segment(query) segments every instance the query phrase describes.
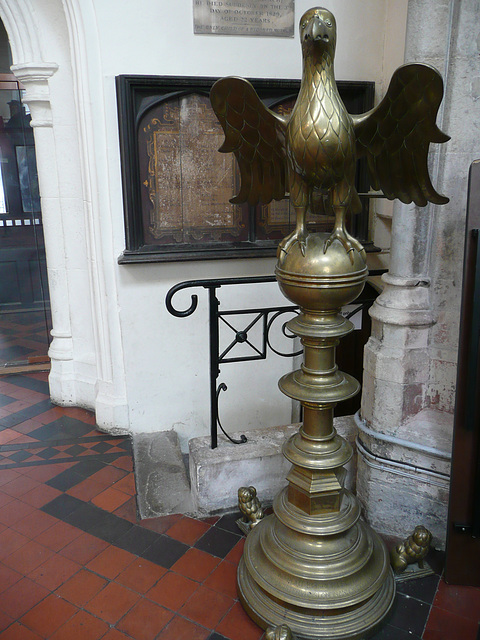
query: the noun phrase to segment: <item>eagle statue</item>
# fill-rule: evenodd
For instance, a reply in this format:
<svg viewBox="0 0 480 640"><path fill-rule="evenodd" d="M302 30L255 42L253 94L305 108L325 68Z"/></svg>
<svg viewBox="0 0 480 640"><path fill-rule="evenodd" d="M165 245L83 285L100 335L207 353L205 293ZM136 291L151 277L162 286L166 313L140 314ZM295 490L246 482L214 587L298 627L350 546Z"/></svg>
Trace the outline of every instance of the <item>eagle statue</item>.
<svg viewBox="0 0 480 640"><path fill-rule="evenodd" d="M211 104L225 133L225 140L219 151L235 153L240 170L241 184L239 193L231 199L232 203L265 204L289 196L296 214L296 229L280 243L279 250L287 253L294 243L298 243L304 256L307 236L306 212L335 214L334 229L323 245L324 253L336 238L354 261L352 251L356 250L365 256L362 244L346 232L345 221L347 209L356 214L362 207L354 184L357 158L366 156L373 188L382 191L387 198L423 206L428 203L445 204L449 199L436 192L430 180L427 161L430 142L441 143L450 139L434 124L443 95L443 80L433 67L422 64L406 64L395 70L385 97L376 107L362 115L349 115L341 99L334 78L334 59L336 40L336 23L333 14L325 8L315 7L305 12L300 21L300 35L303 58L303 73L298 97L290 116L284 117L267 108L260 99L250 82L240 77L223 77L213 85L210 95Z"/></svg>

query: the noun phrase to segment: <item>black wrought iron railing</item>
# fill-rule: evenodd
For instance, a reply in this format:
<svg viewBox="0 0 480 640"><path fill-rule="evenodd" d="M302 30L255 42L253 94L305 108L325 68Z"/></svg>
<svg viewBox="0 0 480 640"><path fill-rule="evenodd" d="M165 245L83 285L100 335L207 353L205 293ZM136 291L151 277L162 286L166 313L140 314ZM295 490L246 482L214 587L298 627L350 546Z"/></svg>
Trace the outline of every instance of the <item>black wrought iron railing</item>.
<svg viewBox="0 0 480 640"><path fill-rule="evenodd" d="M266 359L269 351L283 357L294 357L301 354L303 350L295 351L282 351L272 345L271 334L273 327L281 316L298 313L298 307L293 305L261 307L256 307L245 309L221 310L217 292L222 287L239 285L272 283L276 280L274 275L184 281L172 287L168 292L166 298L166 309L174 316L181 318L190 316L196 311L198 304L198 294L191 294L191 302L189 307L183 310L175 307L173 303L174 296L181 290L201 287L208 290L210 370L210 421L211 449L216 448L218 444L218 427L233 444L241 444L247 441L245 434L236 440L229 435L222 424L219 414L219 398L221 393L227 390L227 385L223 382L217 382L221 372L220 366L225 364ZM230 342L220 350L220 328L223 324L234 334ZM358 302L346 316L350 318L372 304L373 300L369 299ZM239 344L247 344L250 348L249 355L231 356L233 349ZM286 319L279 328L284 337L294 340L295 336L288 332ZM249 334L261 328L261 339L255 344L250 338ZM244 322L239 329L234 318L244 318ZM383 274L385 270L370 271L371 276Z"/></svg>

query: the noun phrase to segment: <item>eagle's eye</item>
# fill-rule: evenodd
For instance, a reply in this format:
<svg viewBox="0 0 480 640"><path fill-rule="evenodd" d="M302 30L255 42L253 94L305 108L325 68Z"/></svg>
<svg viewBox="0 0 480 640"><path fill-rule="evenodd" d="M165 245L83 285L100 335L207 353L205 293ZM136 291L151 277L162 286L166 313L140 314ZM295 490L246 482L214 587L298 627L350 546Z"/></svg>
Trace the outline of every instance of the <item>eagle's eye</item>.
<svg viewBox="0 0 480 640"><path fill-rule="evenodd" d="M332 24L331 20L327 18L328 19L324 19L326 20L324 21L327 26L330 27L332 26Z"/></svg>

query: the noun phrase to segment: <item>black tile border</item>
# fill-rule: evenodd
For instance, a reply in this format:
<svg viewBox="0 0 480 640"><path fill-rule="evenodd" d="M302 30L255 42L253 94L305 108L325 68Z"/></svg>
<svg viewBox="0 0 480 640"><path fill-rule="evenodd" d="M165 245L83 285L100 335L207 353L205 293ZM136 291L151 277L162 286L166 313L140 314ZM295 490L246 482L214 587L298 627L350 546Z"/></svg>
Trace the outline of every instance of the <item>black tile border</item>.
<svg viewBox="0 0 480 640"><path fill-rule="evenodd" d="M219 519L214 526L220 529L234 533L238 535L243 535L237 524L237 520L242 517L241 511L235 511L235 512L223 515Z"/></svg>
<svg viewBox="0 0 480 640"><path fill-rule="evenodd" d="M82 457L77 461L75 465L61 472L44 483L47 485L62 491L66 491L102 469L109 464L109 460L104 460L106 454L103 455ZM118 453L112 455L119 456L124 456ZM125 475L130 472L124 471Z"/></svg>
<svg viewBox="0 0 480 640"><path fill-rule="evenodd" d="M104 467L109 463L109 459L106 459L106 455L111 455L109 454L103 454L103 455L83 457L80 458L77 464L74 468L76 473L83 477L84 479L89 477L100 470ZM122 457L124 454L113 454ZM125 471L126 474L130 472Z"/></svg>
<svg viewBox="0 0 480 640"><path fill-rule="evenodd" d="M102 509L92 504L66 494L62 494L43 506L40 510L76 528L137 556L148 560L169 570L191 547L164 534L159 534Z"/></svg>
<svg viewBox="0 0 480 640"><path fill-rule="evenodd" d="M64 494L59 496L58 496L51 501L40 508L40 510L60 520L65 521L65 517L81 507L85 503L80 499Z"/></svg>
<svg viewBox="0 0 480 640"><path fill-rule="evenodd" d="M26 451L22 449L17 451L7 459L12 460L16 463L21 463L31 457L31 453L27 453Z"/></svg>
<svg viewBox="0 0 480 640"><path fill-rule="evenodd" d="M92 431L96 429L96 427L76 418L64 415L54 419L47 423L36 428L29 432L29 436L43 442L48 442L75 438L80 439Z"/></svg>
<svg viewBox="0 0 480 640"><path fill-rule="evenodd" d="M388 619L388 625L399 629L408 633L410 637L421 637L425 628L430 612L431 606L426 603L398 592L395 599L391 612Z"/></svg>
<svg viewBox="0 0 480 640"><path fill-rule="evenodd" d="M135 524L124 534L117 539L115 543L115 546L141 557L148 549L150 547L157 541L159 534L143 527Z"/></svg>
<svg viewBox="0 0 480 640"><path fill-rule="evenodd" d="M113 458L105 459L107 454L102 455L82 457L71 467L61 472L44 483L45 484L61 491L66 491L99 471L110 464L109 463ZM124 456L120 453L110 454L112 456ZM129 472L122 470L126 476Z"/></svg>
<svg viewBox="0 0 480 640"><path fill-rule="evenodd" d="M146 559L167 569L170 569L191 547L164 534L158 534L158 539L141 554L141 557Z"/></svg>
<svg viewBox="0 0 480 640"><path fill-rule="evenodd" d="M0 392L0 408L7 406L12 403L18 401L17 399L7 395L8 394L1 394Z"/></svg>
<svg viewBox="0 0 480 640"><path fill-rule="evenodd" d="M169 570L192 547L164 534L159 534L86 502L63 493L45 505L40 509L50 515L106 542ZM370 640L420 640L429 617L431 605L405 593L397 593L392 610L382 626ZM242 536L216 526L217 521L194 546L214 556L223 558ZM227 640L224 636L213 631L207 640ZM430 576L428 601L433 590L433 579L439 580L438 576ZM419 586L411 589L415 591L425 584L425 578L414 582ZM94 464L92 469L83 471L90 471L89 475L97 470ZM213 544L219 545L212 551L209 547ZM228 517L223 523L230 522L232 518Z"/></svg>
<svg viewBox="0 0 480 640"><path fill-rule="evenodd" d="M38 461L27 462L12 464L0 464L0 472L5 469L11 469L56 464L71 463L75 464L86 459L93 459L110 463L121 457L123 457L128 454L122 452L113 452L115 453L99 454L94 454L87 456L82 456L74 458L72 457L49 459Z"/></svg>
<svg viewBox="0 0 480 640"><path fill-rule="evenodd" d="M52 403L50 399L42 400L28 407L10 415L2 418L0 418L0 427L7 428L11 428L28 420L42 414L56 406Z"/></svg>
<svg viewBox="0 0 480 640"><path fill-rule="evenodd" d="M390 624L386 624L373 636L369 640L421 640L421 635L414 634L397 627L391 626Z"/></svg>
<svg viewBox="0 0 480 640"><path fill-rule="evenodd" d="M89 503L85 503L86 508L83 511L82 521L85 514L88 517L85 529L83 524L79 527L77 523L73 525L80 528L90 534L116 546L117 540L125 535L134 525L129 521ZM76 512L70 517L74 519Z"/></svg>
<svg viewBox="0 0 480 640"><path fill-rule="evenodd" d="M432 605L437 591L440 580L440 576L436 574L417 579L413 579L396 582L397 593L400 593L410 598L416 599L429 605Z"/></svg>
<svg viewBox="0 0 480 640"><path fill-rule="evenodd" d="M51 446L47 446L36 452L35 455L42 458L49 460L60 453L59 452L58 450Z"/></svg>
<svg viewBox="0 0 480 640"><path fill-rule="evenodd" d="M231 550L232 550L242 537L241 532L235 533L219 528L214 524L194 545L194 547L216 557L225 558Z"/></svg>
<svg viewBox="0 0 480 640"><path fill-rule="evenodd" d="M58 474L49 480L43 483L46 485L61 491L65 492L85 480L85 477L81 475L75 471L77 465L76 465Z"/></svg>
<svg viewBox="0 0 480 640"><path fill-rule="evenodd" d="M124 436L101 435L97 436L73 437L55 440L47 440L14 444L8 444L0 445L0 453L4 451L13 451L23 449L40 449L46 447L68 445L82 444L88 442L95 442L105 440L115 440L115 438L124 438ZM118 444L114 445L119 447L121 443L120 439ZM122 445L121 449L126 449ZM92 427L93 430L96 427ZM29 436L31 434L25 434Z"/></svg>
<svg viewBox="0 0 480 640"><path fill-rule="evenodd" d="M8 374L4 376L3 375L0 381L7 382L10 384L33 391L45 394L49 396L50 395L49 382L41 380L20 374Z"/></svg>

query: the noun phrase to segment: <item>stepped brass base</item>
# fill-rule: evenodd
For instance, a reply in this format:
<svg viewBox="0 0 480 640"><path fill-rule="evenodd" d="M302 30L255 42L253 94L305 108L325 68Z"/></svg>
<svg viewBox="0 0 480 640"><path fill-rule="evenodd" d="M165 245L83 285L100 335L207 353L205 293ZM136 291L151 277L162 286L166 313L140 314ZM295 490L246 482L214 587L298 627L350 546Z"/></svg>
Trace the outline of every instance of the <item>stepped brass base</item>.
<svg viewBox="0 0 480 640"><path fill-rule="evenodd" d="M297 609L285 603L278 602L270 598L251 578L242 559L238 569L238 593L242 605L252 620L262 628L266 628L270 625L287 624L295 635L296 640L319 640L324 638L334 640L360 640L372 636L380 627L393 602L395 591L393 576L369 599L355 607L338 610L323 611L315 609Z"/></svg>
<svg viewBox="0 0 480 640"><path fill-rule="evenodd" d="M392 605L395 593L395 587L387 550L379 536L359 519L359 509L356 497L345 491L340 512L311 516L290 505L285 489L277 498L274 505L275 513L261 521L248 536L237 576L239 597L249 616L263 628L272 625L287 624L298 639L328 639L365 638L374 633Z"/></svg>
<svg viewBox="0 0 480 640"><path fill-rule="evenodd" d="M293 465L287 477L288 485L274 500L274 514L260 521L248 535L237 578L239 597L249 616L262 627L288 625L295 637L307 640L340 640L365 638L375 633L389 611L395 595L395 584L387 550L380 538L360 518L360 506L355 496L345 489L345 466L353 455L352 447L334 430L333 417L335 405L355 395L361 388L355 379L339 370L335 362L335 350L341 338L353 330L353 324L340 314L340 309L354 300L362 290L367 274L363 251L353 250L348 253L340 242L334 241L325 252L326 234L312 233L307 236L305 245L290 244L287 252L280 252L276 270L279 286L288 299L300 306L301 313L287 324L288 328L301 339L305 351L301 368L282 377L278 384L283 393L301 403L303 410L303 423L298 432L284 444L283 455Z"/></svg>

